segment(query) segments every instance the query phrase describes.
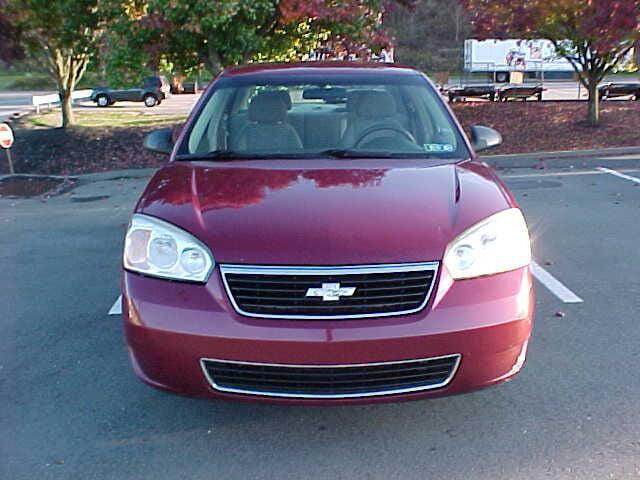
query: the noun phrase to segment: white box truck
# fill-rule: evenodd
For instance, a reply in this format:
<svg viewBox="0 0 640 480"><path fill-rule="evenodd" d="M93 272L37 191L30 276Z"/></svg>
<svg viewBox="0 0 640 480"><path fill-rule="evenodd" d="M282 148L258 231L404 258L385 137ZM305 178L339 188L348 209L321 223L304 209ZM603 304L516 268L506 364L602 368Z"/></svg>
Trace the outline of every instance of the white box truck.
<svg viewBox="0 0 640 480"><path fill-rule="evenodd" d="M491 39L485 40L467 39L464 45L464 67L466 72L484 72L493 75L494 82L505 83L510 81L511 72L517 71L525 73L525 77L543 78L547 72L553 72L552 76L571 77L574 71L570 63L565 59L558 56L554 47L550 41L541 39L529 40L516 39L504 40Z"/></svg>

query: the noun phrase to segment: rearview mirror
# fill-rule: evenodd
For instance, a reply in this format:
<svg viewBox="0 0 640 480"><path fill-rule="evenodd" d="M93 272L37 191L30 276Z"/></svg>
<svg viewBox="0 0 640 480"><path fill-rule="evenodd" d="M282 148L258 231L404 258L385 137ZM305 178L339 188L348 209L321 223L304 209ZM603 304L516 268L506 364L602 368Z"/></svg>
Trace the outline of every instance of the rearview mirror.
<svg viewBox="0 0 640 480"><path fill-rule="evenodd" d="M155 152L165 154L171 154L174 146L172 135L172 128L164 128L166 129L157 130L152 132L145 137L143 145L145 149Z"/></svg>
<svg viewBox="0 0 640 480"><path fill-rule="evenodd" d="M471 142L473 147L476 152L495 147L502 144L502 137L499 132L489 127L476 125L476 126L471 127Z"/></svg>

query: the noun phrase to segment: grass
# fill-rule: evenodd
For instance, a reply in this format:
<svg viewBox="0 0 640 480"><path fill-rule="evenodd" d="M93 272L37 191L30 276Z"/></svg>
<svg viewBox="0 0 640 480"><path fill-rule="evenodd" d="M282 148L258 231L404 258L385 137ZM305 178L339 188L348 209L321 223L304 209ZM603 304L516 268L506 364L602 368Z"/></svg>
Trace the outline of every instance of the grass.
<svg viewBox="0 0 640 480"><path fill-rule="evenodd" d="M76 126L88 128L116 128L170 125L186 121L186 116L182 115L170 115L136 112L124 112L100 110L100 113L85 111L76 108L75 113ZM60 127L61 123L61 115L60 110L53 110L36 115L31 115L23 119L23 125L27 128L51 128Z"/></svg>
<svg viewBox="0 0 640 480"><path fill-rule="evenodd" d="M48 75L41 73L33 73L13 71L8 71L6 72L0 72L0 91L5 90L48 90L55 89L55 83Z"/></svg>
<svg viewBox="0 0 640 480"><path fill-rule="evenodd" d="M14 83L17 79L22 78L22 75L18 74L14 74L0 73L0 91L3 90L9 90L9 89Z"/></svg>
<svg viewBox="0 0 640 480"><path fill-rule="evenodd" d="M15 70L10 70L6 71L0 71L0 91L27 91L31 90L38 91L43 91L56 90L56 84L52 77L46 73L37 71L35 72ZM103 83L95 72L87 72L82 78L76 88L79 89L90 89Z"/></svg>

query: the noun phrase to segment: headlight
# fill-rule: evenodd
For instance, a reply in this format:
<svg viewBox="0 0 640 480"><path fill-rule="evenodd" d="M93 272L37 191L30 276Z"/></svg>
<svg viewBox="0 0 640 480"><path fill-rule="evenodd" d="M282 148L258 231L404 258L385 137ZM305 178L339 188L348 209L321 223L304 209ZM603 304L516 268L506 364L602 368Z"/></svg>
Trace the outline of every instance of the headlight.
<svg viewBox="0 0 640 480"><path fill-rule="evenodd" d="M495 214L466 230L448 245L444 257L444 264L453 279L464 279L504 272L527 266L531 261L531 251L528 230L523 216L520 210L515 207Z"/></svg>
<svg viewBox="0 0 640 480"><path fill-rule="evenodd" d="M124 267L128 270L152 276L170 279L200 282L206 282L214 266L214 260L212 254L204 244L182 229L161 220L141 214L134 214L126 234L123 259Z"/></svg>

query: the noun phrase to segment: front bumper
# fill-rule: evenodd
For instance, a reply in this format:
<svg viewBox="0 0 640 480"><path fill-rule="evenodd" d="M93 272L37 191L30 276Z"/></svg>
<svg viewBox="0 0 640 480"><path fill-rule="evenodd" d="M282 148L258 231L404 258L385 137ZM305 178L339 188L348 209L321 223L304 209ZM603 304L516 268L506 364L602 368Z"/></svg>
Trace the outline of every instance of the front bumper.
<svg viewBox="0 0 640 480"><path fill-rule="evenodd" d="M533 322L534 296L529 268L471 280L452 281L443 269L427 306L420 312L405 316L351 320L289 320L250 318L237 314L227 296L218 267L205 286L149 278L126 272L123 279L123 316L130 357L135 372L145 382L155 387L181 394L241 400L265 401L283 403L321 404L362 403L405 400L461 393L499 383L515 375L522 367ZM212 358L230 361L293 365L344 365L389 362L445 356L459 354L461 359L454 377L441 388L416 392L355 398L312 399L260 396L217 391L211 386L201 367L201 358Z"/></svg>

